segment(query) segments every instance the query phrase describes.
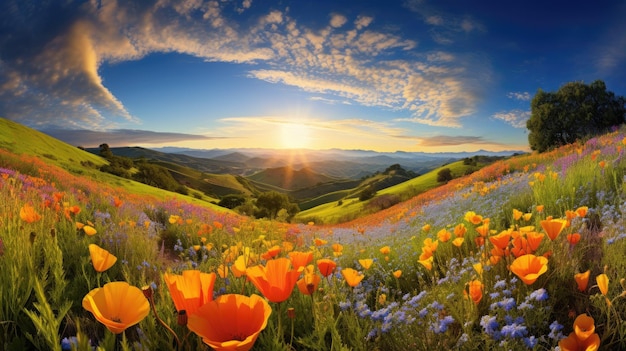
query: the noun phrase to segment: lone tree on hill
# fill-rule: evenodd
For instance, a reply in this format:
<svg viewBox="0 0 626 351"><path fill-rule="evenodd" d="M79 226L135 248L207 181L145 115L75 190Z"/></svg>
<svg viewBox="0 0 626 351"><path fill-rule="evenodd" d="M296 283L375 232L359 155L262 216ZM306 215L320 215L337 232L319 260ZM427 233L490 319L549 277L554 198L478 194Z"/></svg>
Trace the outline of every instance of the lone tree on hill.
<svg viewBox="0 0 626 351"><path fill-rule="evenodd" d="M589 85L579 82L571 82L564 85L556 92L546 92L539 89L531 103L531 116L527 123L529 144L532 150L543 152L555 147L575 142L582 138L606 132L612 127L625 123L626 109L626 99L622 96L616 96L613 92L607 91L605 83L599 79Z"/></svg>

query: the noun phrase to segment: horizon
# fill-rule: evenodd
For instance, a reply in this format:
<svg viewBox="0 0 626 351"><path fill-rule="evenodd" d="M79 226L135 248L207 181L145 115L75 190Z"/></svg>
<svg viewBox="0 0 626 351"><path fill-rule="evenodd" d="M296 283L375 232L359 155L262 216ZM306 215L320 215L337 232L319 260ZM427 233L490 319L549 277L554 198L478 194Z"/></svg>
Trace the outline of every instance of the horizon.
<svg viewBox="0 0 626 351"><path fill-rule="evenodd" d="M626 96L626 22L626 3L604 0L591 4L583 1L546 3L536 0L513 5L490 0L475 4L427 0L407 0L392 4L329 1L284 3L253 0L213 1L149 1L136 5L111 0L41 4L29 1L9 0L0 4L0 85L0 115L43 132L72 145L84 146L94 140L111 145L135 145L148 148L171 146L199 149L267 148L272 149L371 149L377 152L417 152L530 151L525 123L530 116L530 101L537 90L556 91L567 82L604 80L608 90L619 96Z"/></svg>

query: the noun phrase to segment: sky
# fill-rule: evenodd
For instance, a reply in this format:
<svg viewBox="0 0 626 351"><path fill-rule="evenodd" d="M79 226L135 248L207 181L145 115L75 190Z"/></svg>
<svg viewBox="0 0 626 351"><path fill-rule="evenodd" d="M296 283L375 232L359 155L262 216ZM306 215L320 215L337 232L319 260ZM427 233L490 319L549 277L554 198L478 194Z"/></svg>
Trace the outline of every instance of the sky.
<svg viewBox="0 0 626 351"><path fill-rule="evenodd" d="M530 103L537 90L556 91L567 82L604 80L608 90L625 97L626 91L626 2L619 0L577 1L398 0L378 1L348 0L291 1L251 0L142 0L58 1L3 0L0 4L0 117L13 120L78 146L95 147L99 145L156 147L171 146L205 149L253 148L360 149L384 152L405 151L435 152L529 150L525 122L530 116Z"/></svg>

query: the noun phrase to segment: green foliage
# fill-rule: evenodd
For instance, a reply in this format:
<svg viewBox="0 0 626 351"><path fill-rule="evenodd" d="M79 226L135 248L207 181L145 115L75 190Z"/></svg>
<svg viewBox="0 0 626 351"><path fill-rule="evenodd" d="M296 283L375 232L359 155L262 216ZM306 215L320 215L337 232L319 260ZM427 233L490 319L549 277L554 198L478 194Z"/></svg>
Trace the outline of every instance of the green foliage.
<svg viewBox="0 0 626 351"><path fill-rule="evenodd" d="M612 127L623 124L626 113L626 100L623 96L616 97L613 92L607 91L604 81L597 80L588 85L581 82L571 82L564 85L556 92L546 92L540 89L533 98L531 104L531 116L527 123L529 134L528 138L531 149L541 152L563 145L569 144L581 139L608 131Z"/></svg>
<svg viewBox="0 0 626 351"><path fill-rule="evenodd" d="M437 176L437 181L441 183L445 183L453 179L453 177L451 169L446 167L438 171Z"/></svg>
<svg viewBox="0 0 626 351"><path fill-rule="evenodd" d="M295 203L292 203L287 195L273 191L260 194L256 200L256 206L258 210L256 214L256 218L264 218L275 219L281 209L287 210L287 215L283 215L289 220L300 211L298 207Z"/></svg>
<svg viewBox="0 0 626 351"><path fill-rule="evenodd" d="M364 201L368 200L372 198L376 195L376 191L374 187L373 186L369 186L364 189L363 189L359 195L359 201Z"/></svg>
<svg viewBox="0 0 626 351"><path fill-rule="evenodd" d="M218 205L224 207L231 209L233 209L244 204L246 201L246 197L242 195L231 194L231 195L224 196L219 202Z"/></svg>

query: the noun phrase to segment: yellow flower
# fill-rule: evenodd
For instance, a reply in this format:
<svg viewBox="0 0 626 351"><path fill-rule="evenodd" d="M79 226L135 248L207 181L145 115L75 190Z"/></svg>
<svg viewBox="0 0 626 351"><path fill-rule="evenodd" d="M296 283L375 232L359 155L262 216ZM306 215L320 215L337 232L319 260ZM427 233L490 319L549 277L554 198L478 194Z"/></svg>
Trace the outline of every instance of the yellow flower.
<svg viewBox="0 0 626 351"><path fill-rule="evenodd" d="M82 228L86 235L91 236L95 235L97 232L97 230L91 226L87 225L84 225Z"/></svg>
<svg viewBox="0 0 626 351"><path fill-rule="evenodd" d="M381 248L380 249L380 253L384 255L388 255L390 252L390 248L389 246L385 246Z"/></svg>
<svg viewBox="0 0 626 351"><path fill-rule="evenodd" d="M112 254L108 251L102 248L95 244L90 244L89 249L92 262L94 269L98 272L103 272L107 270L113 266L117 260L117 257Z"/></svg>
<svg viewBox="0 0 626 351"><path fill-rule="evenodd" d="M215 350L234 351L247 351L252 348L261 331L265 328L272 310L268 303L260 295L253 294L249 297L244 295L234 294L225 294L199 308L197 312L189 317L187 327L202 338L203 342Z"/></svg>
<svg viewBox="0 0 626 351"><path fill-rule="evenodd" d="M341 272L346 282L349 286L354 287L358 285L364 277L364 275L355 270L351 268L343 268Z"/></svg>
<svg viewBox="0 0 626 351"><path fill-rule="evenodd" d="M401 277L402 273L402 271L401 270L397 270L393 272L394 277L398 279Z"/></svg>
<svg viewBox="0 0 626 351"><path fill-rule="evenodd" d="M36 212L33 206L29 204L25 204L20 210L20 218L24 221L28 223L32 223L40 220L41 219L41 215Z"/></svg>
<svg viewBox="0 0 626 351"><path fill-rule="evenodd" d="M596 279L597 284L602 294L606 296L608 292L609 277L604 273L597 276Z"/></svg>
<svg viewBox="0 0 626 351"><path fill-rule="evenodd" d="M361 266L366 270L368 270L371 266L373 263L373 259L359 259L358 261Z"/></svg>
<svg viewBox="0 0 626 351"><path fill-rule="evenodd" d="M131 286L125 281L107 283L101 288L97 288L90 291L84 298L82 302L83 307L94 315L96 319L107 327L111 332L117 334L121 333L129 327L138 323L148 315L150 309L150 305L143 293L138 287Z"/></svg>

